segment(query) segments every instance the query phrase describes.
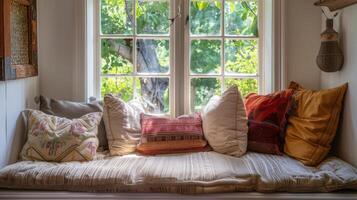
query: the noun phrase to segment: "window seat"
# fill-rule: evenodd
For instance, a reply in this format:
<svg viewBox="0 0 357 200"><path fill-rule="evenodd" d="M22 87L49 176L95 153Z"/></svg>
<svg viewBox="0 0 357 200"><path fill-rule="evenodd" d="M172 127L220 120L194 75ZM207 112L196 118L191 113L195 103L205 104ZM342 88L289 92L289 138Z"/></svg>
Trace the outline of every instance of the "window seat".
<svg viewBox="0 0 357 200"><path fill-rule="evenodd" d="M330 192L345 189L357 190L357 170L346 162L334 157L329 158L315 168L305 166L299 162L289 157L254 153L248 153L240 158L236 158L212 152L201 152L199 153L166 155L154 156L142 156L134 154L120 157L106 157L88 162L78 162L58 163L23 161L12 164L0 170L0 188L9 189L51 190L62 191L89 192L160 192L194 194L225 192L250 191L265 192Z"/></svg>
<svg viewBox="0 0 357 200"><path fill-rule="evenodd" d="M181 200L185 199L194 200L229 200L238 199L247 200L251 199L253 200L264 199L273 200L271 199L294 200L298 199L317 200L355 200L357 196L357 192L346 191L331 193L268 193L246 192L225 193L193 195L187 195L167 193L97 193L77 192L55 191L39 191L17 190L0 190L0 199L38 199L36 200L45 199L79 199L87 200L96 199L131 200L135 199L154 200L164 200L168 199L173 200Z"/></svg>

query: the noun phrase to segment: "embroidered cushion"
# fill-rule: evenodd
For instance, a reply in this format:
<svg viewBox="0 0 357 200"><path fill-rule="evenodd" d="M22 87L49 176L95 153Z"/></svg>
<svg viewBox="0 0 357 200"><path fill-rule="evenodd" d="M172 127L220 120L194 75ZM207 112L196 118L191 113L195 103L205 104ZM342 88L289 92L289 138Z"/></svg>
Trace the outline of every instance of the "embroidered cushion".
<svg viewBox="0 0 357 200"><path fill-rule="evenodd" d="M192 116L181 116L177 118L173 119L165 117L160 117L143 114L141 114L141 141L137 148L138 151L144 154L157 154L189 152L204 151L207 144L206 140L204 139L202 127L202 122L201 118L199 114L195 114Z"/></svg>
<svg viewBox="0 0 357 200"><path fill-rule="evenodd" d="M93 159L96 154L98 143L97 134L98 130L98 126L101 120L102 113L98 112L85 115L80 118L71 120L66 118L61 118L56 116L48 115L40 111L33 110L29 110L28 117L28 126L27 141L24 146L21 153L23 160L30 160L56 162L81 161L88 161Z"/></svg>
<svg viewBox="0 0 357 200"><path fill-rule="evenodd" d="M120 99L110 94L104 97L104 112L103 116L106 128L109 148L111 155L125 155L134 152L136 149L136 147L140 140L141 131L140 120L140 114L144 112L142 105L138 101L134 100L127 103Z"/></svg>
<svg viewBox="0 0 357 200"><path fill-rule="evenodd" d="M40 95L40 110L47 114L53 115L70 119L80 118L80 117L89 113L96 112L103 112L103 107L101 101L94 101L89 103L75 102L61 100L51 99ZM103 119L98 127L98 134L99 146L105 149L109 148L108 147L108 142L106 136L106 132L105 127Z"/></svg>
<svg viewBox="0 0 357 200"><path fill-rule="evenodd" d="M341 86L336 88L317 91L314 91L302 88L299 84L292 82L289 87L298 91L293 95L297 103L297 107L296 109L289 118L286 134L284 152L288 155L300 161L306 165L313 166L317 165L325 158L329 151L337 130L342 106L345 93L348 87L347 83Z"/></svg>
<svg viewBox="0 0 357 200"><path fill-rule="evenodd" d="M246 151L247 147L247 134L248 130L246 113L243 100L237 86L234 86L225 91L221 98L217 96L212 97L202 112L203 127L204 135L210 145L214 151L221 153L239 157L243 155Z"/></svg>
<svg viewBox="0 0 357 200"><path fill-rule="evenodd" d="M281 155L283 151L283 147L286 127L288 115L289 115L292 108L293 103L292 96L294 91L290 89L268 95L263 95L251 94L246 97L245 104L247 112L248 118L248 124L249 128L248 133L248 150L257 152L264 153L276 154Z"/></svg>

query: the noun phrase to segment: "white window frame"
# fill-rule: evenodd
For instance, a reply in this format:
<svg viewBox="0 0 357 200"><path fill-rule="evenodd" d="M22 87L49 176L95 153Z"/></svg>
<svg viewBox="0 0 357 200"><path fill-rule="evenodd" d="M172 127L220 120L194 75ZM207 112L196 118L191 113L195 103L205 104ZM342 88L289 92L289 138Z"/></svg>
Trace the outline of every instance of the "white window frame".
<svg viewBox="0 0 357 200"><path fill-rule="evenodd" d="M258 72L259 78L259 93L266 94L286 87L286 76L284 50L285 44L284 38L285 30L284 17L285 13L284 6L284 0L260 0L259 3L259 62L259 68ZM189 100L189 92L188 71L189 67L188 63L188 45L187 38L188 28L185 24L188 13L188 0L170 0L171 6L170 18L178 12L180 6L182 13L182 17L176 19L175 24L171 26L170 51L171 55L170 62L170 84L169 88L170 96L170 112L171 116L176 116L189 113L190 109ZM98 39L98 35L100 27L100 9L99 4L100 0L86 0L86 75L86 100L90 97L100 98L100 70L98 63L100 60L100 42ZM281 49L277 54L276 49Z"/></svg>
<svg viewBox="0 0 357 200"><path fill-rule="evenodd" d="M101 25L100 0L95 0L95 9L94 13L96 21L95 30L95 62L97 67L95 67L95 95L97 98L101 98L101 77L130 77L134 78L133 84L134 98L137 97L136 84L136 79L141 77L152 78L169 78L169 111L171 116L175 116L176 114L174 93L175 89L175 34L174 26L170 26L169 30L169 34L136 34L136 20L134 20L134 24L132 26L133 30L133 34L128 35L114 34L101 34ZM101 74L101 40L107 38L113 39L132 38L133 40L133 73L129 74L125 74L107 75ZM161 73L141 73L137 71L137 50L136 52L137 43L135 42L139 39L169 39L170 63L169 70L167 74ZM168 0L169 4L169 17L172 18L174 12L176 12L175 7L175 0ZM133 3L134 11L133 18L136 19L136 0L134 0L134 5ZM164 1L162 0L150 0L153 1Z"/></svg>
<svg viewBox="0 0 357 200"><path fill-rule="evenodd" d="M225 0L221 0L222 8L221 6L220 29L220 35L216 35L212 36L211 35L201 36L200 35L190 36L190 28L189 23L185 24L184 30L185 34L185 39L184 46L185 52L184 56L185 64L185 74L184 78L185 86L185 104L184 113L191 113L191 79L196 78L216 78L221 80L221 93L225 92L224 79L229 78L246 79L253 78L258 81L258 93L263 93L264 89L264 81L263 74L262 63L261 59L263 54L262 41L263 37L260 36L262 27L262 17L264 12L263 3L264 0L259 0L258 11L258 25L259 35L257 36L226 35L225 34ZM225 39L240 40L256 40L258 44L258 66L257 74L253 75L245 74L225 74ZM221 74L208 74L210 75L202 74L197 74L191 75L190 70L190 47L191 41L196 39L219 40L221 41L221 61L220 65L221 69ZM184 16L189 16L190 0L185 1Z"/></svg>

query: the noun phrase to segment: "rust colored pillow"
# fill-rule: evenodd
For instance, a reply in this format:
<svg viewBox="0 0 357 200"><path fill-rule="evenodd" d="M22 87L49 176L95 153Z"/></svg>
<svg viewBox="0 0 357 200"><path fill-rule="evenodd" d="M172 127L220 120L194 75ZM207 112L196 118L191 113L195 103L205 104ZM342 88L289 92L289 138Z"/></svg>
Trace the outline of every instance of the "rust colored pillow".
<svg viewBox="0 0 357 200"><path fill-rule="evenodd" d="M289 118L286 134L284 152L288 155L296 159L309 166L316 166L325 158L329 151L337 130L342 106L345 93L348 87L347 83L337 88L315 91L302 88L299 84L292 82L289 88L296 89L296 93L294 94L294 98L297 102L297 109Z"/></svg>
<svg viewBox="0 0 357 200"><path fill-rule="evenodd" d="M143 114L141 114L141 139L140 143L137 147L137 151L143 154L150 155L160 154L179 153L190 152L205 151L208 142L204 139L202 127L202 120L200 115L196 114L192 116L181 116L177 118L173 119L164 117L160 117Z"/></svg>
<svg viewBox="0 0 357 200"><path fill-rule="evenodd" d="M294 92L293 90L286 90L279 92L268 95L263 95L251 94L246 97L245 104L248 117L248 150L263 153L276 154L281 155L283 151L284 135L286 127L287 119L293 104L292 96Z"/></svg>

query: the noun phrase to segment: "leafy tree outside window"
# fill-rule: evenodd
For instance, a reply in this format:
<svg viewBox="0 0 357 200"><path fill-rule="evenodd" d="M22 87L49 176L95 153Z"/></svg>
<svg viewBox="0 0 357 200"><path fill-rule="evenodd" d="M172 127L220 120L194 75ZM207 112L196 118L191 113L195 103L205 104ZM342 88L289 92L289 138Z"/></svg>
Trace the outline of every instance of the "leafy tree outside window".
<svg viewBox="0 0 357 200"><path fill-rule="evenodd" d="M100 0L100 48L101 96L110 93L116 94L126 101L136 98L142 101L150 113L170 113L170 98L175 92L169 90L170 82L173 76L170 64L172 55L170 49L171 45L170 34L170 14L171 0ZM188 24L189 38L189 50L188 76L190 99L190 108L192 112L199 111L207 102L211 96L221 94L223 90L232 85L237 85L244 96L251 92L258 92L259 81L258 6L258 0L182 0L189 4L189 19Z"/></svg>

